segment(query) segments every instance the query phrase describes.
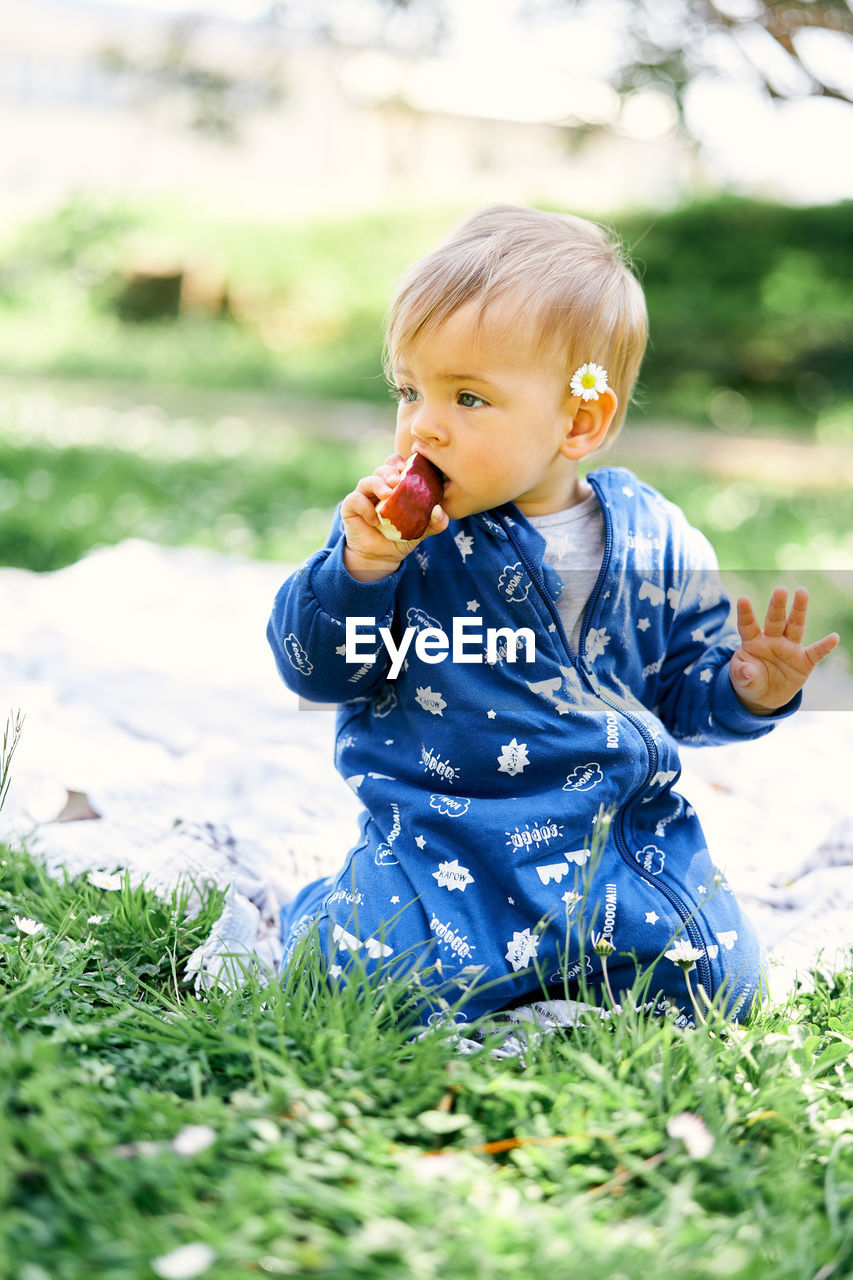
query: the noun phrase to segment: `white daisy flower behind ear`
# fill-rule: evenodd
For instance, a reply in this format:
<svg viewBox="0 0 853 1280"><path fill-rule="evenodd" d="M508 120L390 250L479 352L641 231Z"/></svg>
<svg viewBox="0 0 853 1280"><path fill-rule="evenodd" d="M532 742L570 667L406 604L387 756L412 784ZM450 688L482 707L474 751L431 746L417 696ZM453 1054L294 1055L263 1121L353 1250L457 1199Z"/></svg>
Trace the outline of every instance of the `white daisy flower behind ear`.
<svg viewBox="0 0 853 1280"><path fill-rule="evenodd" d="M580 366L571 379L570 386L572 393L585 401L597 400L602 392L608 389L607 376L607 371L598 364L590 362Z"/></svg>
<svg viewBox="0 0 853 1280"><path fill-rule="evenodd" d="M12 920L20 932L32 936L36 935L43 930L45 926L41 923L30 918L15 915Z"/></svg>

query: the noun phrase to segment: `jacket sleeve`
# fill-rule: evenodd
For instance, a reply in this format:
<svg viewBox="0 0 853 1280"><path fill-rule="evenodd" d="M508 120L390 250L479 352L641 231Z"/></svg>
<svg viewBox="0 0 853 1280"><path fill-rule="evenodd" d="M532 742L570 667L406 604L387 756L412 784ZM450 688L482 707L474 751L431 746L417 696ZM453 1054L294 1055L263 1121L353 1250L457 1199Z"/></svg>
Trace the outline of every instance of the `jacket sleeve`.
<svg viewBox="0 0 853 1280"><path fill-rule="evenodd" d="M685 525L683 545L675 552L679 568L667 574L677 601L656 688L657 713L671 734L681 742L696 745L710 745L765 736L778 722L794 713L801 703L801 693L772 715L756 716L743 705L732 686L729 674L730 658L741 642L731 619L730 601L722 585L720 573L712 546L699 531Z"/></svg>
<svg viewBox="0 0 853 1280"><path fill-rule="evenodd" d="M343 563L344 538L337 516L327 545L313 555L279 589L267 627L267 636L281 677L289 688L307 700L338 703L373 695L384 680L391 659L379 642L379 626L391 627L399 572L372 583L359 582L350 575ZM358 657L347 661L347 618L361 622L351 627L351 653Z"/></svg>

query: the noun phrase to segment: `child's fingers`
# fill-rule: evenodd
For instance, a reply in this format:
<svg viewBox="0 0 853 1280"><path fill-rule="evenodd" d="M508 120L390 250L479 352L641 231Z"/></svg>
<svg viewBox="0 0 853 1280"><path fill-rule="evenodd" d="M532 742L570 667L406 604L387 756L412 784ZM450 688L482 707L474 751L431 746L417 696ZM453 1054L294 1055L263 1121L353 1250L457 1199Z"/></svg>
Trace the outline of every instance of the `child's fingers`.
<svg viewBox="0 0 853 1280"><path fill-rule="evenodd" d="M815 642L806 647L804 652L812 664L816 665L829 655L838 644L840 640L838 633L830 633L830 634Z"/></svg>
<svg viewBox="0 0 853 1280"><path fill-rule="evenodd" d="M761 674L761 669L759 665L736 654L732 658L730 666L730 677L735 688L744 694L756 692L754 686Z"/></svg>
<svg viewBox="0 0 853 1280"><path fill-rule="evenodd" d="M805 633L809 595L808 591L801 587L795 590L784 634L788 639L797 644L801 644Z"/></svg>
<svg viewBox="0 0 853 1280"><path fill-rule="evenodd" d="M385 463L373 473L362 478L356 486L356 491L368 497L374 504L384 498L389 496L399 478L399 471L395 470Z"/></svg>
<svg viewBox="0 0 853 1280"><path fill-rule="evenodd" d="M375 513L375 500L368 491L362 490L360 481L359 487L347 496L341 504L341 517L345 522L357 517L370 525L378 527L378 519Z"/></svg>
<svg viewBox="0 0 853 1280"><path fill-rule="evenodd" d="M747 642L752 640L761 634L761 629L757 622L751 601L746 597L740 597L737 601L737 628L742 641Z"/></svg>
<svg viewBox="0 0 853 1280"><path fill-rule="evenodd" d="M388 457L385 462L376 468L375 474L379 476L393 487L400 480L405 461L402 456L394 454Z"/></svg>
<svg viewBox="0 0 853 1280"><path fill-rule="evenodd" d="M785 633L788 620L787 615L787 601L788 595L786 587L776 587L772 592L770 601L765 618L764 629L764 635L773 638L782 637Z"/></svg>
<svg viewBox="0 0 853 1280"><path fill-rule="evenodd" d="M424 536L426 537L435 535L443 531L449 525L449 518L440 505L433 506L428 527Z"/></svg>

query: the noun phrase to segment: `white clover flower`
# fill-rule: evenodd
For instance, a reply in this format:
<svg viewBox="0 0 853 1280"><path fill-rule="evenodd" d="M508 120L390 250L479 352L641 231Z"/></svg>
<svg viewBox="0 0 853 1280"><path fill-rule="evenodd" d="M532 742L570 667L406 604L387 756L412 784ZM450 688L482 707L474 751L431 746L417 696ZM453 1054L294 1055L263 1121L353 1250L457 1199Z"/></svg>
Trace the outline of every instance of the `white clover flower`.
<svg viewBox="0 0 853 1280"><path fill-rule="evenodd" d="M172 1150L181 1156L188 1157L193 1156L208 1148L216 1141L216 1133L209 1125L186 1125L174 1138L171 1143Z"/></svg>
<svg viewBox="0 0 853 1280"><path fill-rule="evenodd" d="M585 401L597 400L602 392L608 389L607 378L607 371L600 365L589 362L580 366L571 379L570 386L573 395L578 396Z"/></svg>
<svg viewBox="0 0 853 1280"><path fill-rule="evenodd" d="M666 1130L669 1136L682 1141L690 1157L694 1159L702 1159L709 1155L714 1145L714 1138L701 1118L690 1112L683 1112L667 1120Z"/></svg>
<svg viewBox="0 0 853 1280"><path fill-rule="evenodd" d="M265 1116L260 1116L250 1121L250 1126L260 1141L268 1146L278 1142L281 1137L281 1133L278 1127L273 1120Z"/></svg>
<svg viewBox="0 0 853 1280"><path fill-rule="evenodd" d="M120 890L122 886L122 877L119 875L111 875L101 872L93 871L88 873L88 882L94 887L104 890Z"/></svg>
<svg viewBox="0 0 853 1280"><path fill-rule="evenodd" d="M28 917L14 915L13 922L21 933L33 936L41 932L45 928L44 924Z"/></svg>
<svg viewBox="0 0 853 1280"><path fill-rule="evenodd" d="M190 1280L209 1269L216 1257L215 1251L207 1244L200 1242L195 1242L179 1247L170 1253L151 1260L150 1264L153 1271L165 1280Z"/></svg>
<svg viewBox="0 0 853 1280"><path fill-rule="evenodd" d="M705 953L703 949L698 949L684 939L678 939L669 951L665 952L665 957L678 966L686 973L690 972L695 966L696 961L702 957Z"/></svg>

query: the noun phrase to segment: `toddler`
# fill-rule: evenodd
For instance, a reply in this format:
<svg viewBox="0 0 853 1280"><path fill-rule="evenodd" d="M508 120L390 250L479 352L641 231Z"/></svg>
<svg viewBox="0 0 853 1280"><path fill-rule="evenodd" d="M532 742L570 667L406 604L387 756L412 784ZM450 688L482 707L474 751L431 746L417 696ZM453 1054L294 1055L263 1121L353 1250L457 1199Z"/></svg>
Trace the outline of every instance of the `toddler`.
<svg viewBox="0 0 853 1280"><path fill-rule="evenodd" d="M697 816L678 790L678 742L713 744L761 736L796 709L806 677L839 641L834 634L803 648L808 593L774 590L762 629L748 600L739 600L735 635L710 546L678 509L626 469L603 467L582 475L578 464L613 438L623 419L646 346L647 318L642 290L611 239L589 220L499 205L476 213L403 277L390 310L385 357L398 407L394 454L343 499L327 544L283 584L267 632L282 677L302 698L339 703L335 763L363 805L360 835L336 876L306 886L281 913L286 967L300 938L315 929L332 980L370 971L409 973L421 991L424 1019L458 1001L457 1020L540 999L577 996L622 999L642 972L650 1008L674 1003L688 1018L697 984L731 1017L745 1018L760 984L757 938L709 853ZM410 452L419 451L442 472L445 487L423 539L393 542L381 531L375 505L393 492Z"/></svg>

